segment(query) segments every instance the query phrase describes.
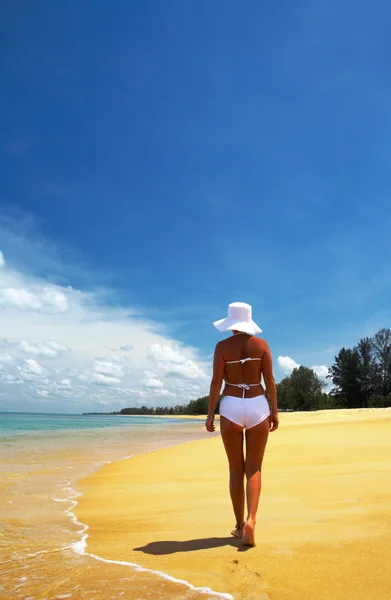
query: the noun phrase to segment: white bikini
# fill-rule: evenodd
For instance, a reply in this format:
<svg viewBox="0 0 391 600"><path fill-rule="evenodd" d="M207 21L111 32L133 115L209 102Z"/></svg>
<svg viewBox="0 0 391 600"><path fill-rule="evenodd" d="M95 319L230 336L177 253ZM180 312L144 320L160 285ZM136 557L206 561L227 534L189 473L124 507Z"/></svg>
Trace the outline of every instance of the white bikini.
<svg viewBox="0 0 391 600"><path fill-rule="evenodd" d="M226 385L234 386L243 389L242 398L231 396L225 396L221 399L220 406L220 415L237 424L246 429L249 429L259 424L269 417L270 413L270 408L267 400L265 396L261 395L251 398L245 398L245 391L257 386L261 385L261 383L251 384L241 383L237 384L226 382ZM226 364L243 363L253 360L263 360L260 358L251 357L233 361L226 361Z"/></svg>

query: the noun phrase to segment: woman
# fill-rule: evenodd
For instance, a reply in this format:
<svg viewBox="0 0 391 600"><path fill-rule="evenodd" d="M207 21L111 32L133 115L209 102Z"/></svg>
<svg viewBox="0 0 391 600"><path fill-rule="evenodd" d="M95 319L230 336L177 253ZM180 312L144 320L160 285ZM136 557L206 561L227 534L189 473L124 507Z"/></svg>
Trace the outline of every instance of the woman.
<svg viewBox="0 0 391 600"><path fill-rule="evenodd" d="M229 305L227 318L214 322L215 327L220 331L232 331L232 336L219 342L215 349L208 415L205 428L210 432L215 431L214 422L214 412L224 379L225 385L220 406L220 430L229 462L230 478L230 493L237 525L231 534L241 539L244 545L255 546L254 532L261 487L261 467L269 432L275 431L279 425L276 388L272 368L272 358L267 342L254 336L262 331L252 319L252 308L248 304L237 302ZM244 523L245 494L244 489L244 475L246 476L247 518ZM263 375L269 402L266 400L261 382ZM244 428L246 440L246 456L244 457L243 448Z"/></svg>

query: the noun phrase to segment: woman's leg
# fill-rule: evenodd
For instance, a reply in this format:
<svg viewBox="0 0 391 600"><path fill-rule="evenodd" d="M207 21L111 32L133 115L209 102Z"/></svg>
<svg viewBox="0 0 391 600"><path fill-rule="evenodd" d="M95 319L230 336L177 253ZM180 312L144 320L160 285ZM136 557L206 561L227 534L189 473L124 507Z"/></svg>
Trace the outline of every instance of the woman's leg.
<svg viewBox="0 0 391 600"><path fill-rule="evenodd" d="M243 543L247 545L255 545L254 535L254 531L259 500L261 489L261 468L269 433L269 419L265 419L262 423L246 430L246 449L245 472L247 480L246 494L247 498L248 517L243 532Z"/></svg>
<svg viewBox="0 0 391 600"><path fill-rule="evenodd" d="M243 428L220 415L220 429L229 463L230 481L230 493L237 526L240 528L244 521L244 504L245 500L244 487L244 465L243 442ZM237 536L241 536L241 528L232 533Z"/></svg>

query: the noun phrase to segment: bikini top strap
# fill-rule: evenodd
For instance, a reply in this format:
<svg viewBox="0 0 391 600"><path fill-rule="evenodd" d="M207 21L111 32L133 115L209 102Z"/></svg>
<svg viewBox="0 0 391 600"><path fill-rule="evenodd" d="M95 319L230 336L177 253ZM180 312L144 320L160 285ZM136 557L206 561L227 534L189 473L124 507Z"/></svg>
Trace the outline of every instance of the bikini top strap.
<svg viewBox="0 0 391 600"><path fill-rule="evenodd" d="M257 360L263 360L259 357L248 357L250 358L246 358L238 360L230 361L226 361L226 365L227 364L241 363L242 364L248 361Z"/></svg>

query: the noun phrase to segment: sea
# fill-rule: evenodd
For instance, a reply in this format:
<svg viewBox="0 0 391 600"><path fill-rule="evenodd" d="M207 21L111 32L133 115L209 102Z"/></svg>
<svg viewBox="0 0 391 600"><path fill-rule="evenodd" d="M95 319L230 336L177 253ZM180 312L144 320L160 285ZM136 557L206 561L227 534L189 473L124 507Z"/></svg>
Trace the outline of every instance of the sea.
<svg viewBox="0 0 391 600"><path fill-rule="evenodd" d="M82 492L81 480L108 462L130 459L135 455L207 437L203 421L191 419L147 416L73 415L49 414L0 413L0 597L9 600L121 599L140 600L231 598L207 588L194 588L189 582L176 580L165 573L150 571L137 564L111 561L88 553L88 525L77 521L73 511Z"/></svg>

